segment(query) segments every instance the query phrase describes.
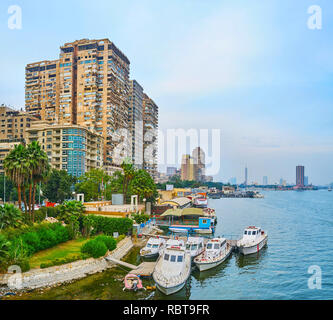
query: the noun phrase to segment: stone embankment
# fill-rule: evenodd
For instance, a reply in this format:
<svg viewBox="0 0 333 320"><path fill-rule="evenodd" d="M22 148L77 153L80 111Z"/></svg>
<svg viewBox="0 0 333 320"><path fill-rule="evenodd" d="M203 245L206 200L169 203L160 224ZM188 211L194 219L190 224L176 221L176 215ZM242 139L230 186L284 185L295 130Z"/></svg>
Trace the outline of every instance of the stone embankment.
<svg viewBox="0 0 333 320"><path fill-rule="evenodd" d="M15 291L24 291L46 287L51 287L66 283L83 278L89 275L104 271L115 266L116 265L103 257L96 259L91 258L86 260L82 260L59 266L42 269L34 269L24 273L20 273L0 275L0 290L2 285L3 286L2 290ZM118 247L107 256L117 259L121 259L132 249L133 245L131 238L127 237L118 243Z"/></svg>

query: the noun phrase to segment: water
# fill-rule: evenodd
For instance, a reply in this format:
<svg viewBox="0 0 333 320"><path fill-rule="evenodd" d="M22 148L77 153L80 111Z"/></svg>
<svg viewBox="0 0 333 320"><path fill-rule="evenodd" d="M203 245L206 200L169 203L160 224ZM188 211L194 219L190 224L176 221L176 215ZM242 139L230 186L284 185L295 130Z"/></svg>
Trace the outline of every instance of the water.
<svg viewBox="0 0 333 320"><path fill-rule="evenodd" d="M157 291L153 293L147 292L137 294L120 292L122 287L121 281L111 281L114 271L108 271L102 274L90 276L75 283L50 290L43 294L31 293L26 298L35 299L135 299L265 299L333 299L333 193L325 191L314 191L296 192L290 191L282 192L264 191L265 199L209 199L209 206L216 209L218 220L216 235L239 238L246 226L253 225L261 227L268 233L268 247L264 249L258 254L245 257L235 253L224 263L215 269L201 273L194 269L185 288L176 294L167 297ZM320 266L322 273L322 289L311 290L308 286L308 279L312 276L308 272L308 268L313 265ZM128 259L137 262L137 252L131 254ZM126 272L122 270L116 271L123 276ZM145 281L145 286L153 283Z"/></svg>

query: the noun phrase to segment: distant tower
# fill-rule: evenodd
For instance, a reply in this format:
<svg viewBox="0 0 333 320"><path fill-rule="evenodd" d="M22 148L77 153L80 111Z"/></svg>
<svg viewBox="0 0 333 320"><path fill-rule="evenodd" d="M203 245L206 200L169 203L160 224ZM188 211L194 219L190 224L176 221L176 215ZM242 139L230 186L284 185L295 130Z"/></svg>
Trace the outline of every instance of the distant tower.
<svg viewBox="0 0 333 320"><path fill-rule="evenodd" d="M269 177L265 176L263 178L263 185L268 185L268 178Z"/></svg>
<svg viewBox="0 0 333 320"><path fill-rule="evenodd" d="M246 165L245 170L245 180L244 184L247 185L248 183L248 169Z"/></svg>
<svg viewBox="0 0 333 320"><path fill-rule="evenodd" d="M298 165L296 168L296 185L302 187L304 186L304 166Z"/></svg>

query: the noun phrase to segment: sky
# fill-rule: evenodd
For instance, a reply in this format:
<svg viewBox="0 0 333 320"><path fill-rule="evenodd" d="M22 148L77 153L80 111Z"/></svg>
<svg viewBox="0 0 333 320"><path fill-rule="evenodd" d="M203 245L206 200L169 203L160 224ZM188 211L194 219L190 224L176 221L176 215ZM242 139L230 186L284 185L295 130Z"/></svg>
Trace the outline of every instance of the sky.
<svg viewBox="0 0 333 320"><path fill-rule="evenodd" d="M0 102L19 108L24 106L25 64L37 61L58 58L60 46L64 43L84 38L96 39L109 38L124 52L131 62L131 78L137 80L159 107L159 129L165 133L169 129L220 130L218 169L214 174L215 181L226 181L235 176L238 183L244 182L244 167L248 167L249 181L262 182L264 176L268 176L268 183L276 183L282 178L291 183L295 183L295 167L300 164L305 166L305 173L313 184L322 185L333 182L333 92L332 88L333 54L333 3L329 0L281 0L277 1L211 0L139 0L50 1L32 0L0 0L0 33L1 39L0 62ZM22 10L22 28L18 30L8 29L8 7L17 4ZM322 29L309 30L308 23L310 16L307 9L312 5L319 5L322 11Z"/></svg>

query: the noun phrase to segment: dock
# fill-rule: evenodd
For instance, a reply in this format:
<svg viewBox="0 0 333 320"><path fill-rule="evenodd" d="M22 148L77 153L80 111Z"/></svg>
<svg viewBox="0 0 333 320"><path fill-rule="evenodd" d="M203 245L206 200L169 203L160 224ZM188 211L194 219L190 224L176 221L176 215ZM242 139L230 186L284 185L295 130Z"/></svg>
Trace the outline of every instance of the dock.
<svg viewBox="0 0 333 320"><path fill-rule="evenodd" d="M135 269L139 267L134 265L133 265L129 263L123 261L110 257L106 257L105 259L110 262L112 262L125 267L131 269Z"/></svg>
<svg viewBox="0 0 333 320"><path fill-rule="evenodd" d="M142 263L134 269L130 271L130 273L141 276L142 277L151 277L155 267L157 263L157 261L153 262L144 262Z"/></svg>

